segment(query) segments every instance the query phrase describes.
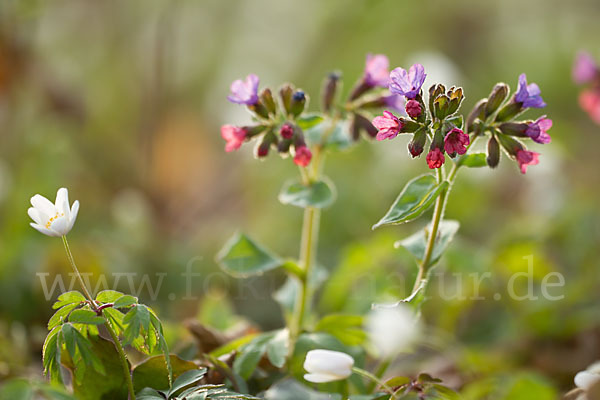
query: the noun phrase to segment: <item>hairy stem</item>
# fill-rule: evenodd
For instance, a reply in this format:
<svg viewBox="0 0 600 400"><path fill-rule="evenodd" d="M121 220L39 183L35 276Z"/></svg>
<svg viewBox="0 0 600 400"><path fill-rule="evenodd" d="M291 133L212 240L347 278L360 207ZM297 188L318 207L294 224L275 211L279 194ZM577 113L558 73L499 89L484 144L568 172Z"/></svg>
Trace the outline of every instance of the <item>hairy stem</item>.
<svg viewBox="0 0 600 400"><path fill-rule="evenodd" d="M373 374L365 370L355 367L353 367L352 370L353 372L366 378L380 387L391 395L390 400L396 399L396 397L394 393L394 390L387 385L379 378Z"/></svg>
<svg viewBox="0 0 600 400"><path fill-rule="evenodd" d="M122 367L129 394L129 400L135 400L135 395L131 373L127 359L127 357L116 333L112 327L108 318L105 314L104 310L100 310L100 312L105 321L105 326L113 341L119 357ZM62 236L63 243L67 254L67 257L85 295L90 303L91 306L94 311L99 312L99 308L88 290L82 277L77 267L70 249L66 236Z"/></svg>

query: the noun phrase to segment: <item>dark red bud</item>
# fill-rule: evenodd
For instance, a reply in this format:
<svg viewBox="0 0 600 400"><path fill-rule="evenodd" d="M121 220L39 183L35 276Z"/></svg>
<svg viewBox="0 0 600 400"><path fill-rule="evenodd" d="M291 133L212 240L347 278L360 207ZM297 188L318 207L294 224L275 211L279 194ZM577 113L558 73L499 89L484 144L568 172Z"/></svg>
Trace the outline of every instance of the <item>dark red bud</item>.
<svg viewBox="0 0 600 400"><path fill-rule="evenodd" d="M294 134L294 130L293 126L287 123L286 123L282 125L280 129L280 135L285 139L290 139L292 138Z"/></svg>
<svg viewBox="0 0 600 400"><path fill-rule="evenodd" d="M405 108L407 113L411 118L416 119L420 116L422 112L422 108L420 103L413 99L407 102Z"/></svg>

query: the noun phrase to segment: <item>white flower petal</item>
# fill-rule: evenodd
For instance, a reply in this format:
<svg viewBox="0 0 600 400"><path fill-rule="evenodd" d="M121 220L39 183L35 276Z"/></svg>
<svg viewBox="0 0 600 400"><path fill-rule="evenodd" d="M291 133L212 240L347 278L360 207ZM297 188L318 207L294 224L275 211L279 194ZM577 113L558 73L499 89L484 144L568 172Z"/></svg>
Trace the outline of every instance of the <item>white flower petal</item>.
<svg viewBox="0 0 600 400"><path fill-rule="evenodd" d="M60 235L53 231L45 227L34 223L30 223L30 226L39 231L39 232L48 236L55 237L59 237Z"/></svg>
<svg viewBox="0 0 600 400"><path fill-rule="evenodd" d="M346 379L344 378L340 378L336 376L324 374L319 374L309 373L311 374L306 374L304 375L304 379L310 382L317 383L323 383L335 381L342 379Z"/></svg>
<svg viewBox="0 0 600 400"><path fill-rule="evenodd" d="M593 385L600 381L600 375L586 371L582 371L577 373L574 379L574 382L577 387L586 391L590 389Z"/></svg>
<svg viewBox="0 0 600 400"><path fill-rule="evenodd" d="M55 205L46 198L36 193L30 200L33 207L37 209L42 213L52 218L57 212Z"/></svg>
<svg viewBox="0 0 600 400"><path fill-rule="evenodd" d="M379 307L370 312L366 320L366 329L369 335L370 340L377 350L380 356L392 357L401 351L405 350L413 344L418 337L420 328L413 312L407 307L401 304L391 307Z"/></svg>
<svg viewBox="0 0 600 400"><path fill-rule="evenodd" d="M57 192L56 200L55 202L55 206L58 212L65 215L69 220L70 210L70 209L68 197L68 190L65 188L60 188Z"/></svg>
<svg viewBox="0 0 600 400"><path fill-rule="evenodd" d="M341 352L319 349L317 350L308 351L304 364L305 370L311 374L322 375L327 375L329 378L333 377L337 380L344 379L352 374L352 368L354 364L354 359L347 354Z"/></svg>
<svg viewBox="0 0 600 400"><path fill-rule="evenodd" d="M78 213L79 209L79 202L77 199L73 204L73 205L70 211L69 225L68 228L69 232L71 230L77 218Z"/></svg>
<svg viewBox="0 0 600 400"><path fill-rule="evenodd" d="M50 229L56 232L61 236L68 234L69 230L69 224L70 226L69 220L65 217L60 217L56 219L51 223Z"/></svg>
<svg viewBox="0 0 600 400"><path fill-rule="evenodd" d="M32 220L36 223L40 225L44 225L48 221L43 220L42 215L39 211L38 209L31 207L28 210L28 214Z"/></svg>

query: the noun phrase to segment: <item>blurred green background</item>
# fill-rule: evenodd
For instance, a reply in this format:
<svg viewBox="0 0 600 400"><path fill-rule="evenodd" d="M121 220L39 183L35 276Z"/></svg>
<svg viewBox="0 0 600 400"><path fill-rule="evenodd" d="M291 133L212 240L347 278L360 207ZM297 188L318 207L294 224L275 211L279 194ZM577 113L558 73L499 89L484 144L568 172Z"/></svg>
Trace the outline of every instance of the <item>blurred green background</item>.
<svg viewBox="0 0 600 400"><path fill-rule="evenodd" d="M541 162L522 177L514 163L504 158L497 170L463 170L454 188L446 217L462 221L459 235L438 270L452 287L451 273L492 272L480 290L486 301L441 300L434 283L423 313L431 338L423 351L395 367L431 370L475 400L488 389L510 392L512 385L538 385L549 399L571 387L572 375L600 357L600 284L598 254L600 234L599 130L577 106L578 88L571 82L570 69L577 50L586 49L600 60L600 3L596 0L467 1L333 0L278 1L256 0L25 1L0 1L0 378L40 374L40 351L52 302L45 299L38 273L49 273L48 280L70 271L59 240L44 237L29 227L28 201L37 192L52 199L62 185L82 204L70 241L81 270L94 273L135 273L136 287L146 273L155 287L161 273L166 273L156 297L144 289L138 295L172 325L172 338L189 339L179 322L200 314L217 324L204 305L211 302L231 307L264 329L282 325L278 305L269 297L285 278L277 273L248 282L230 280L220 273L213 257L235 230L240 228L281 255L297 255L302 214L299 209L281 205L275 198L283 182L298 173L292 162L273 156L263 162L253 161L251 145L227 155L218 129L222 123L248 123L247 112L225 100L230 82L252 72L261 76L261 88L291 81L312 95L311 109L316 110L322 78L335 68L343 71L346 93L361 75L366 53L386 53L393 67L421 62L429 74L427 85L436 82L465 87L464 113L500 80L515 88L518 75L523 72L541 87L547 113L554 121L551 144L532 148L542 153ZM318 303L319 312L365 312L373 302L403 296L415 270L409 255L391 245L416 230L426 221L372 232L370 226L382 216L406 181L427 169L424 160L414 161L407 156L405 137L388 142L363 142L350 151L329 157L325 171L338 187L338 202L323 213L318 262L333 272ZM505 288L511 273L527 270L527 257L533 255L536 285L547 272L558 271L565 276L564 300L519 302L492 297ZM182 275L188 265L195 274L190 293Z"/></svg>

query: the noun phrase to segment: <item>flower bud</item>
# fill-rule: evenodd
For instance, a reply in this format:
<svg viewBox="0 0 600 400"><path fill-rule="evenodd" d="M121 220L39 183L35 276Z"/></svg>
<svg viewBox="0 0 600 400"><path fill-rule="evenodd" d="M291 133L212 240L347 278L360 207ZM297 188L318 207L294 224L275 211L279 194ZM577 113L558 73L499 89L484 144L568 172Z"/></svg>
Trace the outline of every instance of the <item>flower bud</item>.
<svg viewBox="0 0 600 400"><path fill-rule="evenodd" d="M304 167L308 166L312 158L312 154L308 147L304 145L300 146L295 146L294 150L295 152L294 159L294 163L299 166Z"/></svg>
<svg viewBox="0 0 600 400"><path fill-rule="evenodd" d="M451 99L448 106L447 115L451 115L455 113L459 108L464 98L463 89L459 87L459 88L452 87L447 93L447 96Z"/></svg>
<svg viewBox="0 0 600 400"><path fill-rule="evenodd" d="M510 102L500 109L495 119L496 122L503 122L512 120L524 110L523 104L515 101L513 95L513 99Z"/></svg>
<svg viewBox="0 0 600 400"><path fill-rule="evenodd" d="M467 132L472 132L475 126L475 123L477 119L481 120L485 120L485 110L487 103L488 99L482 99L478 102L477 102L473 109L470 113L467 118Z"/></svg>
<svg viewBox="0 0 600 400"><path fill-rule="evenodd" d="M487 156L486 160L489 167L494 168L499 164L500 154L500 150L498 142L495 137L492 136L489 140L487 146Z"/></svg>
<svg viewBox="0 0 600 400"><path fill-rule="evenodd" d="M449 96L445 95L440 95L434 100L433 107L433 113L435 118L442 120L449 115L450 100Z"/></svg>
<svg viewBox="0 0 600 400"><path fill-rule="evenodd" d="M277 138L271 129L263 137L259 144L256 148L256 156L259 158L263 158L267 156L269 152L270 148L273 143L277 144Z"/></svg>
<svg viewBox="0 0 600 400"><path fill-rule="evenodd" d="M499 132L495 132L500 144L506 151L509 154L513 157L516 157L517 153L525 149L522 143L515 139L509 136L503 134Z"/></svg>
<svg viewBox="0 0 600 400"><path fill-rule="evenodd" d="M336 351L319 349L309 351L304 362L304 368L308 373L304 375L304 379L310 382L319 383L331 382L348 378L352 373L352 369L354 365L354 359L347 354Z"/></svg>
<svg viewBox="0 0 600 400"><path fill-rule="evenodd" d="M270 89L266 88L261 92L260 97L260 101L264 106L269 114L273 115L274 116L276 114L277 110L275 102Z"/></svg>
<svg viewBox="0 0 600 400"><path fill-rule="evenodd" d="M260 99L258 102L252 105L248 105L247 108L252 112L258 116L267 119L269 118L269 112Z"/></svg>
<svg viewBox="0 0 600 400"><path fill-rule="evenodd" d="M493 89L490 94L485 108L485 118L486 118L493 114L501 105L504 101L508 95L508 86L504 83L498 83Z"/></svg>
<svg viewBox="0 0 600 400"><path fill-rule="evenodd" d="M413 158L420 156L422 154L427 138L426 129L420 129L415 132L412 140L408 143L408 149L410 153Z"/></svg>
<svg viewBox="0 0 600 400"><path fill-rule="evenodd" d="M506 134L505 135L521 137L527 137L526 133L529 126L527 123L511 122L506 122L499 125L498 127L502 133Z"/></svg>
<svg viewBox="0 0 600 400"><path fill-rule="evenodd" d="M294 116L299 116L304 110L307 101L307 97L302 90L298 90L292 94L292 98L290 104L290 114Z"/></svg>
<svg viewBox="0 0 600 400"><path fill-rule="evenodd" d="M378 130L371 122L371 121L362 115L358 113L354 113L351 125L351 132L353 140L358 140L360 136L360 131L363 130L371 137L376 137Z"/></svg>
<svg viewBox="0 0 600 400"><path fill-rule="evenodd" d="M422 113L422 109L421 105L417 100L411 99L406 103L406 107L405 108L406 112L412 119L416 120Z"/></svg>
<svg viewBox="0 0 600 400"><path fill-rule="evenodd" d="M291 139L294 135L294 128L292 125L288 123L284 123L281 127L279 132L282 138L287 139Z"/></svg>
<svg viewBox="0 0 600 400"><path fill-rule="evenodd" d="M441 84L435 84L430 87L429 92L429 108L432 113L433 113L434 107L434 102L437 97L445 93L446 91L445 86Z"/></svg>
<svg viewBox="0 0 600 400"><path fill-rule="evenodd" d="M285 83L280 89L279 93L282 105L284 109L286 114L290 114L290 109L293 93L294 91L292 85L288 83Z"/></svg>
<svg viewBox="0 0 600 400"><path fill-rule="evenodd" d="M290 139L283 139L282 141L281 139L277 145L277 149L279 153L284 154L288 153L291 145L292 144L292 140Z"/></svg>
<svg viewBox="0 0 600 400"><path fill-rule="evenodd" d="M335 98L341 74L337 71L329 74L327 78L324 81L322 89L322 101L321 108L324 113L328 113L331 109L334 103Z"/></svg>

